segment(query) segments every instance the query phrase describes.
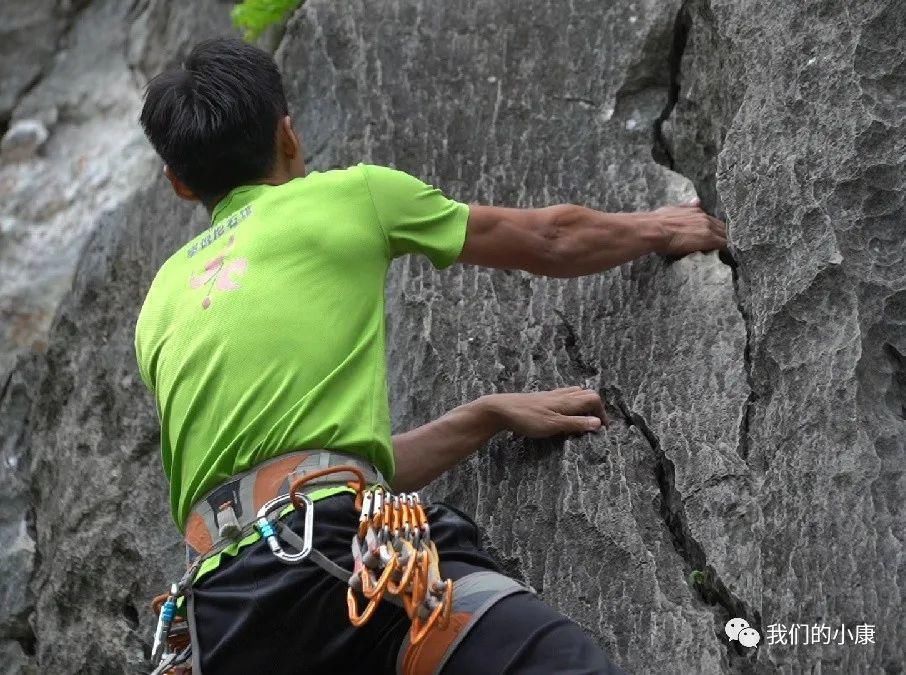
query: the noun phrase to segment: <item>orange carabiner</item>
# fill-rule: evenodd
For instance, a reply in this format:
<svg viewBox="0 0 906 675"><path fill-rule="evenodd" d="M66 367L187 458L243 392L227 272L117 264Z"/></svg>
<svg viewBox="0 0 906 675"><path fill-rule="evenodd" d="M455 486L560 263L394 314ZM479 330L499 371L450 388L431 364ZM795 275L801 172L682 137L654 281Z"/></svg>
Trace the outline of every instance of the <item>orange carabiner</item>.
<svg viewBox="0 0 906 675"><path fill-rule="evenodd" d="M443 614L437 625L440 630L445 630L448 626L452 615L453 599L453 583L451 579L448 579L444 582L446 586L443 603L444 609Z"/></svg>
<svg viewBox="0 0 906 675"><path fill-rule="evenodd" d="M372 586L371 578L369 574L362 575L362 593L367 598L380 600L387 589L390 577L398 566L397 558L395 553L390 559L376 583Z"/></svg>
<svg viewBox="0 0 906 675"><path fill-rule="evenodd" d="M432 540L428 545L427 553L426 554L430 563L430 567L435 574L437 578L441 578L439 564L439 555L435 544Z"/></svg>
<svg viewBox="0 0 906 675"><path fill-rule="evenodd" d="M415 502L413 510L414 510L415 517L414 519L418 527L420 528L427 524L427 517L423 508L420 502Z"/></svg>
<svg viewBox="0 0 906 675"><path fill-rule="evenodd" d="M421 603L428 591L428 586L430 570L430 559L427 552L419 552L420 562L418 568L418 572L416 576L417 583L413 580L413 597Z"/></svg>
<svg viewBox="0 0 906 675"><path fill-rule="evenodd" d="M411 583L411 587L409 592L403 595L403 604L408 616L412 621L417 618L418 610L424 600L427 590L429 567L429 561L426 552L416 552L417 561Z"/></svg>
<svg viewBox="0 0 906 675"><path fill-rule="evenodd" d="M395 536L398 536L401 526L402 520L401 503L398 497L394 496L392 506L393 510L392 523L392 529Z"/></svg>
<svg viewBox="0 0 906 675"><path fill-rule="evenodd" d="M382 526L392 530L393 516L393 512L390 494L387 494L384 499L382 518Z"/></svg>
<svg viewBox="0 0 906 675"><path fill-rule="evenodd" d="M408 546L410 550L409 560L404 569L400 580L398 584L388 583L387 590L394 595L399 595L405 591L411 580L416 567L417 559L417 553L410 543L404 540L404 546Z"/></svg>
<svg viewBox="0 0 906 675"><path fill-rule="evenodd" d="M400 499L401 513L401 520L400 525L401 529L405 532L407 527L411 527L411 513L408 505L405 499Z"/></svg>
<svg viewBox="0 0 906 675"><path fill-rule="evenodd" d="M427 635L430 630L436 625L444 629L449 623L452 607L452 580L448 579L444 582L445 586L444 598L441 601L434 609L428 619L419 627L421 620L417 615L413 620L410 630L410 641L412 646L418 645ZM441 615L445 616L441 622Z"/></svg>
<svg viewBox="0 0 906 675"><path fill-rule="evenodd" d="M351 624L355 627L361 627L370 620L380 601L380 598L376 598L369 601L364 611L360 614L358 611L358 605L353 590L350 586L347 590L347 600L348 616Z"/></svg>

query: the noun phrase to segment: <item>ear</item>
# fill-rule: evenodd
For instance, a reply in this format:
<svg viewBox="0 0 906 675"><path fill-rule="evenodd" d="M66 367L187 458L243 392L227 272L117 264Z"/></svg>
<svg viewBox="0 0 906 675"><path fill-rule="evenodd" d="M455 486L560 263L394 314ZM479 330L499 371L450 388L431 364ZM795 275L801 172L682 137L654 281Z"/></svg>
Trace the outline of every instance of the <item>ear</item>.
<svg viewBox="0 0 906 675"><path fill-rule="evenodd" d="M165 165L163 170L165 175L169 180L174 191L179 198L189 201L199 201L198 196L180 179L175 175L169 167Z"/></svg>
<svg viewBox="0 0 906 675"><path fill-rule="evenodd" d="M294 160L301 152L301 142L293 127L291 118L287 115L282 118L280 122L281 149L287 159Z"/></svg>

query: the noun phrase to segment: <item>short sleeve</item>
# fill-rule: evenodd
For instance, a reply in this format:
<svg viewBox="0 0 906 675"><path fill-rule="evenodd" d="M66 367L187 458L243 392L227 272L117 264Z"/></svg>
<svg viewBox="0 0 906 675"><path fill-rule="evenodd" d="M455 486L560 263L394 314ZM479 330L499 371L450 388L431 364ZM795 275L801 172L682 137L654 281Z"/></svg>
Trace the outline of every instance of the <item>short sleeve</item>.
<svg viewBox="0 0 906 675"><path fill-rule="evenodd" d="M409 253L421 253L427 256L435 267L443 268L455 262L461 253L464 244L469 211L468 205L448 198L439 190L403 172L380 166L360 164L377 214L378 221L384 232L391 256L395 257Z"/></svg>
<svg viewBox="0 0 906 675"><path fill-rule="evenodd" d="M142 336L140 332L142 328L142 317L141 313L135 327L134 346L139 375L142 381L151 392L154 392L154 388L148 365L144 357L144 353Z"/></svg>

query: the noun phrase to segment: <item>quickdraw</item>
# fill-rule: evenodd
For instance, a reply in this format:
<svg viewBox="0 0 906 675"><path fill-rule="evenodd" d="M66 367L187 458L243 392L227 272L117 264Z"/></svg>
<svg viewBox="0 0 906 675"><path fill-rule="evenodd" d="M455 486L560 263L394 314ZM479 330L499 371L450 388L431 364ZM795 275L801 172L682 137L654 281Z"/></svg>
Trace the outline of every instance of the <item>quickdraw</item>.
<svg viewBox="0 0 906 675"><path fill-rule="evenodd" d="M152 671L151 675L182 675L191 671L190 662L192 654L187 617L179 613L178 601L189 587L199 564L198 560L190 566L179 582L172 584L168 592L155 597L152 601L152 609L158 616L151 656L152 661L157 663L157 667Z"/></svg>
<svg viewBox="0 0 906 675"><path fill-rule="evenodd" d="M356 479L347 483L356 493L355 505L360 514L358 528L352 539L353 569L348 579L347 607L350 623L357 628L369 621L385 597L402 606L411 622L409 642L416 646L435 628L442 630L449 625L453 604L453 582L441 578L439 555L431 536L427 517L417 493L392 494L380 486L369 488L361 469L346 464L308 472L291 483L287 494L268 501L258 510L254 526L275 556L285 564L297 564L309 557L323 567L330 564L313 547L314 503L302 489L307 483L334 473L352 473ZM151 657L157 664L151 675L185 675L191 672L192 649L187 618L179 612L179 599L189 590L200 563L216 551L213 545L210 551L196 558L178 583L152 601L152 608L158 615ZM278 519L290 503L305 514L304 531L301 540ZM287 553L280 542L281 534L298 548L295 553ZM366 607L360 611L357 593L365 597ZM338 576L338 570L325 567L328 572Z"/></svg>
<svg viewBox="0 0 906 675"><path fill-rule="evenodd" d="M347 597L348 616L353 626L360 627L368 622L386 595L395 596L401 603L411 622L409 638L413 645L418 645L434 627L442 630L449 624L452 608L453 582L441 578L439 555L431 536L427 518L418 493L393 494L379 486L368 489L359 469L343 465L309 473L293 482L289 491L295 497L306 483L323 475L348 471L356 475L356 481L349 484L356 489L356 506L360 512L358 529L351 543L354 567L348 582ZM357 593L363 595L367 605L360 611Z"/></svg>

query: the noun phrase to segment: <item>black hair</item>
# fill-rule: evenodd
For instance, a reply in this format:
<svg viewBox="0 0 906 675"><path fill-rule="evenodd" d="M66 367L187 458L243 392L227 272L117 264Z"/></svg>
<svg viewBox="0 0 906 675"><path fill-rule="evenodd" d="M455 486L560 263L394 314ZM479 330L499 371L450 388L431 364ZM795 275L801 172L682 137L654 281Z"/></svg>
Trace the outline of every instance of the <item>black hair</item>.
<svg viewBox="0 0 906 675"><path fill-rule="evenodd" d="M288 110L280 73L271 55L236 38L216 38L201 42L194 47L182 67L159 74L148 85L140 118L141 124L150 142L172 172L190 188L208 206L237 186L257 182L265 178L273 169L276 153L275 140L277 124Z"/></svg>

